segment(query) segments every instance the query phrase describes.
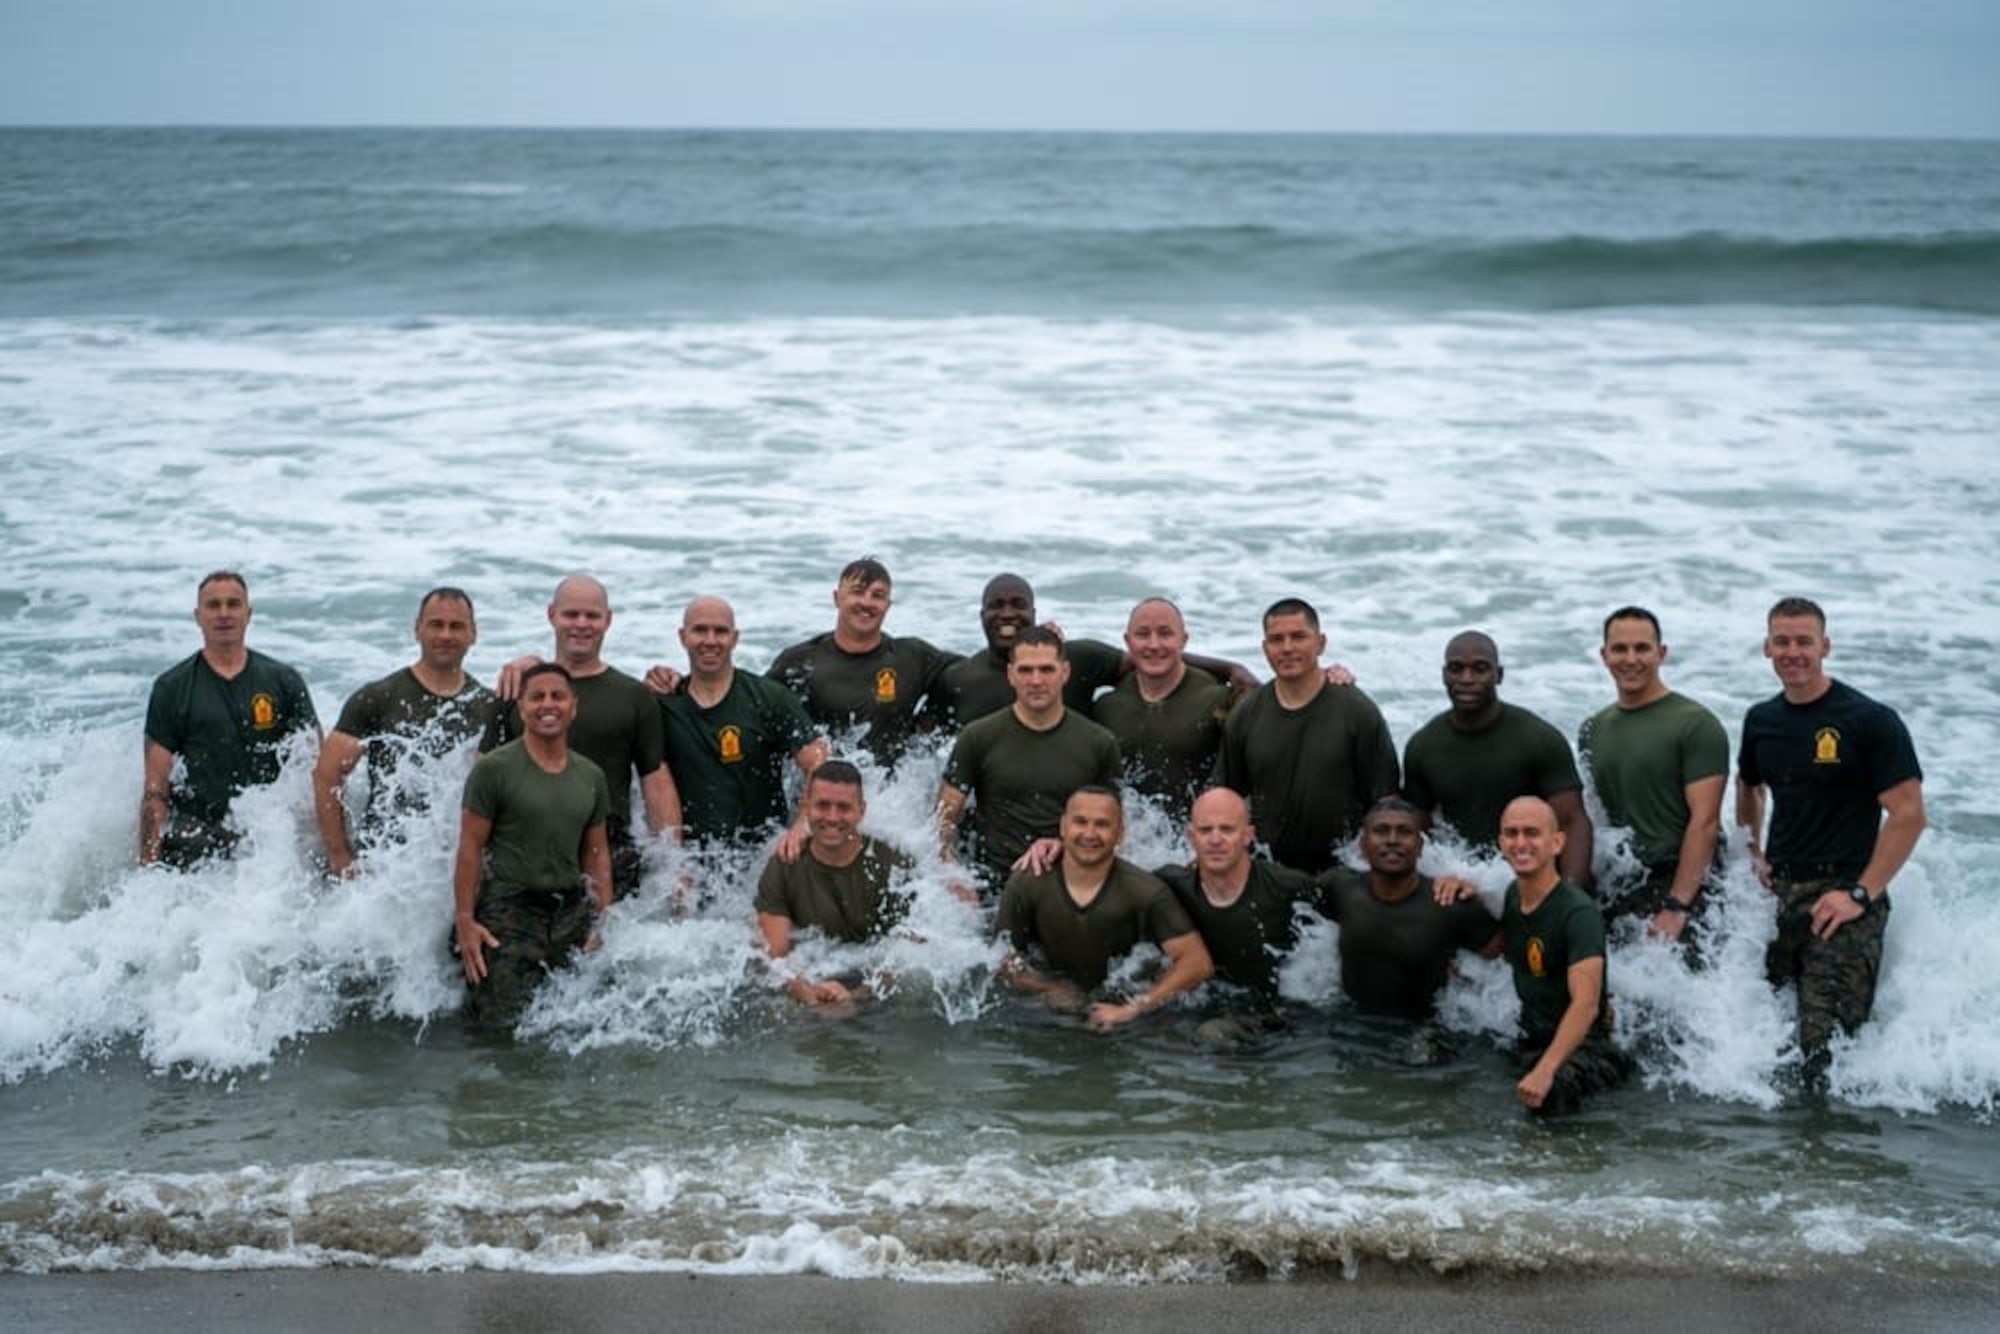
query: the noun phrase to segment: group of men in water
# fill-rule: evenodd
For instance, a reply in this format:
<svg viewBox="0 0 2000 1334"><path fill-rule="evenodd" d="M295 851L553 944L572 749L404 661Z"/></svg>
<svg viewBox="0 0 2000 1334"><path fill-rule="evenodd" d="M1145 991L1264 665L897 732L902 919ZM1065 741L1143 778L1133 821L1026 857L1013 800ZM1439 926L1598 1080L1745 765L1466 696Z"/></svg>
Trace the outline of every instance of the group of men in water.
<svg viewBox="0 0 2000 1334"><path fill-rule="evenodd" d="M786 992L804 1004L848 1003L867 990L862 976L812 977L792 957L799 931L859 942L901 929L919 856L862 833L865 776L832 743L891 771L921 734L953 737L936 802L936 854L962 899L992 908L1008 982L1101 1028L1118 1027L1216 978L1247 999L1202 1033L1242 1038L1280 1025L1279 970L1308 907L1340 924L1341 985L1358 1008L1427 1025L1458 950L1506 955L1521 1003L1521 1102L1541 1112L1568 1110L1630 1069L1611 1036L1605 920L1633 916L1700 965L1701 928L1719 868L1728 740L1716 716L1661 681L1667 650L1652 612L1624 606L1605 619L1601 654L1618 696L1584 723L1578 747L1610 823L1630 830L1637 869L1593 878L1593 829L1574 752L1554 726L1498 696L1505 671L1492 638L1467 631L1447 644L1442 675L1450 705L1397 751L1378 707L1327 654L1317 611L1294 597L1264 611L1262 648L1275 679L1261 684L1239 664L1191 655L1180 609L1159 597L1132 609L1122 649L1040 625L1027 581L1001 574L982 593L983 651L962 658L883 629L894 585L878 560L857 560L836 580L834 629L781 652L763 677L736 668L734 611L719 597L694 598L679 629L688 669L626 676L601 658L613 614L604 586L583 574L563 579L548 607L555 654L511 662L490 692L463 669L478 632L470 596L436 588L418 606L416 662L355 692L319 748L313 783L327 870L348 877L422 797L421 775L476 737L482 754L465 782L454 876L455 940L475 1021L509 1025L546 972L592 944L604 913L639 886L649 851L670 843L769 847L755 896L758 931ZM1831 1035L1860 1026L1871 1011L1891 885L1924 828L1921 770L1897 714L1826 674L1826 617L1811 601L1787 598L1770 609L1764 646L1782 690L1747 713L1737 759L1738 811L1759 877L1778 896L1778 933L1766 959L1773 984L1795 984L1806 1078L1823 1080ZM201 582L195 613L204 647L157 679L147 712L140 859L182 865L228 852L242 834L229 810L238 792L277 777L287 736L320 731L300 674L247 647L250 599L242 576L222 571ZM1417 873L1425 832L1439 825L1500 854L1514 874L1497 922L1467 883ZM1149 871L1121 858L1125 791L1140 793L1187 827L1191 860ZM1165 956L1148 983L1106 986L1142 941ZM347 779L366 761L367 799L350 812ZM1352 843L1367 871L1340 860Z"/></svg>

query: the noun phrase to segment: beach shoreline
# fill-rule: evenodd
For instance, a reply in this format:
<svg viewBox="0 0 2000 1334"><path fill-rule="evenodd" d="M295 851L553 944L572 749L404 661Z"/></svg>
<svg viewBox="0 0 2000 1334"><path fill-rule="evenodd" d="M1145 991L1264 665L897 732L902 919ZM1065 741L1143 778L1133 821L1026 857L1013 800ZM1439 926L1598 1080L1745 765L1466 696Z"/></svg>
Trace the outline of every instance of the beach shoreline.
<svg viewBox="0 0 2000 1334"><path fill-rule="evenodd" d="M2000 1315L2000 1278L1906 1278L1862 1273L1796 1280L1615 1274L1431 1278L1402 1274L1377 1279L1131 1286L1006 1283L946 1284L786 1275L736 1276L649 1274L557 1275L510 1273L413 1274L376 1270L324 1269L276 1271L172 1271L0 1276L0 1300L20 1334L149 1327L234 1331L284 1329L327 1334L390 1328L642 1330L736 1328L977 1332L1077 1328L1114 1333L1158 1330L1164 1321L1271 1330L1322 1328L1331 1320L1367 1328L1417 1325L1444 1332L1567 1327L1705 1331L1864 1328L1949 1331L1991 1328Z"/></svg>

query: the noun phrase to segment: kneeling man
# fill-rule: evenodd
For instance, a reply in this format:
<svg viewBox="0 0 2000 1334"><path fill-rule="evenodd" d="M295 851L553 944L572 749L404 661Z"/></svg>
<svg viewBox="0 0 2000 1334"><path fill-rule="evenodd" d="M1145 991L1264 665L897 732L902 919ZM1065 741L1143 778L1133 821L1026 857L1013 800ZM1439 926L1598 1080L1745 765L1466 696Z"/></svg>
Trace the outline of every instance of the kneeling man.
<svg viewBox="0 0 2000 1334"><path fill-rule="evenodd" d="M511 1027L546 972L562 965L579 949L594 948L593 922L612 902L612 872L606 824L611 799L603 769L570 749L567 735L578 704L568 671L556 663L540 663L522 672L517 703L525 734L480 758L466 782L455 871L456 941L468 987L470 1018L480 1027Z"/></svg>
<svg viewBox="0 0 2000 1334"><path fill-rule="evenodd" d="M1521 1005L1521 1053L1527 1069L1517 1084L1517 1097L1532 1112L1550 1116L1576 1110L1586 1095L1620 1084L1630 1073L1630 1060L1612 1044L1606 980L1605 925L1596 904L1586 892L1561 877L1556 864L1565 844L1553 806L1539 797L1519 797L1505 807L1499 827L1500 851L1517 877L1506 893L1501 926L1505 953Z"/></svg>
<svg viewBox="0 0 2000 1334"><path fill-rule="evenodd" d="M789 861L776 853L770 857L760 879L755 901L758 925L769 959L778 962L791 954L795 929L813 929L839 942L860 943L884 936L898 925L910 906L906 882L915 865L910 856L858 831L866 810L861 773L851 762L830 760L818 765L808 780L801 803L810 832L801 854ZM816 979L796 973L786 981L786 992L801 1003L816 1005L845 1003L868 993L860 978Z"/></svg>
<svg viewBox="0 0 2000 1334"><path fill-rule="evenodd" d="M1115 855L1123 834L1122 806L1116 790L1096 785L1081 787L1065 802L1060 827L1062 854L1059 864L1039 874L1019 872L1007 882L1000 901L996 927L1011 947L1001 973L1017 988L1039 995L1057 1008L1082 1009L1087 995L1102 985L1113 963L1143 940L1157 945L1169 960L1165 972L1143 993L1126 1002L1101 1001L1088 1007L1088 1026L1101 1031L1121 1025L1200 985L1213 971L1210 954L1182 908L1162 881ZM1046 973L1030 967L1026 955L1036 949L1049 966Z"/></svg>

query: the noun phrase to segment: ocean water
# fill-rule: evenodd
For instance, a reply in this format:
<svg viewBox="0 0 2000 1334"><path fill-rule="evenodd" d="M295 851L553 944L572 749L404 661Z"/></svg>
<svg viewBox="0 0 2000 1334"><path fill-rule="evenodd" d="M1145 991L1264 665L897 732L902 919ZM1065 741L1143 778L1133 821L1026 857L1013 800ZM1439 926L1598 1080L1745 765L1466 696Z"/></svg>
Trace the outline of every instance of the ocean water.
<svg viewBox="0 0 2000 1334"><path fill-rule="evenodd" d="M936 1280L1202 1281L1414 1270L1990 1274L2000 1262L2000 954L2000 805L1986 771L2000 738L1994 568L2000 568L2000 143L1341 137L0 130L0 656L0 898L14 926L0 946L0 1267L17 1270L320 1266L813 1272ZM1501 1047L1514 1015L1504 971L1469 960L1447 995L1458 1059L1416 1070L1338 998L1331 927L1315 928L1286 975L1298 1022L1267 1051L1216 1054L1192 1042L1197 1006L1105 1039L996 995L985 930L926 878L915 942L824 953L895 978L889 999L845 1019L799 1012L762 981L748 923L754 864L699 865L715 902L676 919L658 876L584 965L552 982L510 1046L469 1041L444 950L459 759L428 776L440 806L351 884L316 877L305 767L240 802L252 838L238 861L185 876L132 866L143 701L151 677L198 645L188 613L203 571L244 568L257 610L251 642L304 670L326 722L353 688L406 662L416 596L451 581L480 600L479 675L548 641L541 608L562 573L590 569L612 589L614 664L675 661L679 607L701 592L736 603L747 666L828 625L834 572L871 551L898 575L891 629L970 651L984 579L1015 569L1068 631L1114 639L1133 600L1162 591L1188 608L1196 648L1261 666L1256 615L1274 597L1306 595L1401 740L1445 703L1435 673L1445 639L1474 625L1500 640L1510 697L1569 731L1612 696L1594 651L1604 611L1637 600L1666 621L1670 681L1736 724L1775 684L1757 650L1765 607L1792 592L1829 607L1835 674L1901 709L1923 755L1932 827L1901 878L1875 1021L1837 1052L1826 1106L1791 1098L1790 1007L1758 980L1770 903L1734 863L1710 972L1620 938L1610 974L1642 1077L1558 1126L1520 1116ZM927 753L871 788L870 826L920 848L941 759ZM1157 813L1134 809L1128 854L1149 865L1181 855ZM1428 860L1499 893L1505 869L1440 843Z"/></svg>

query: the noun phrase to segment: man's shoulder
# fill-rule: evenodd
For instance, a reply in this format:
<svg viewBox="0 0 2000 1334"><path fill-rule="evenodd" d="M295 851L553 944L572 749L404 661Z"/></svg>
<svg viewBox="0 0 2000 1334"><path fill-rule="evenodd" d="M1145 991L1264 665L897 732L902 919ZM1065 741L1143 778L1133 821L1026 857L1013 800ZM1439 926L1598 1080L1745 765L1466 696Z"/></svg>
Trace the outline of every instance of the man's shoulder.
<svg viewBox="0 0 2000 1334"><path fill-rule="evenodd" d="M1109 729L1080 710L1066 707L1056 730L1065 730L1077 737L1087 738L1090 742L1100 744L1108 742L1116 746L1116 737ZM1012 709L1002 711L1011 715Z"/></svg>
<svg viewBox="0 0 2000 1334"><path fill-rule="evenodd" d="M196 652L168 667L155 678L153 685L155 692L170 689L192 677L203 663L201 651Z"/></svg>
<svg viewBox="0 0 2000 1334"><path fill-rule="evenodd" d="M246 662L245 673L255 672L266 675L294 688L303 689L305 684L302 673L287 663L258 650L246 648Z"/></svg>
<svg viewBox="0 0 2000 1334"><path fill-rule="evenodd" d="M889 876L915 871L917 864L916 859L902 848L874 836L864 835L861 860L871 865L880 875Z"/></svg>
<svg viewBox="0 0 2000 1334"><path fill-rule="evenodd" d="M1444 710L1433 715L1411 733L1406 744L1406 751L1414 755L1433 745L1446 744L1468 734L1462 733L1451 725L1451 710Z"/></svg>
<svg viewBox="0 0 2000 1334"><path fill-rule="evenodd" d="M1501 718L1492 732L1504 727L1516 735L1544 740L1552 737L1567 747L1567 740L1557 728L1539 714L1523 706L1503 701L1501 708Z"/></svg>
<svg viewBox="0 0 2000 1334"><path fill-rule="evenodd" d="M1112 873L1106 887L1117 885L1122 891L1138 897L1147 898L1171 892L1163 879L1152 872L1122 857L1114 858Z"/></svg>

